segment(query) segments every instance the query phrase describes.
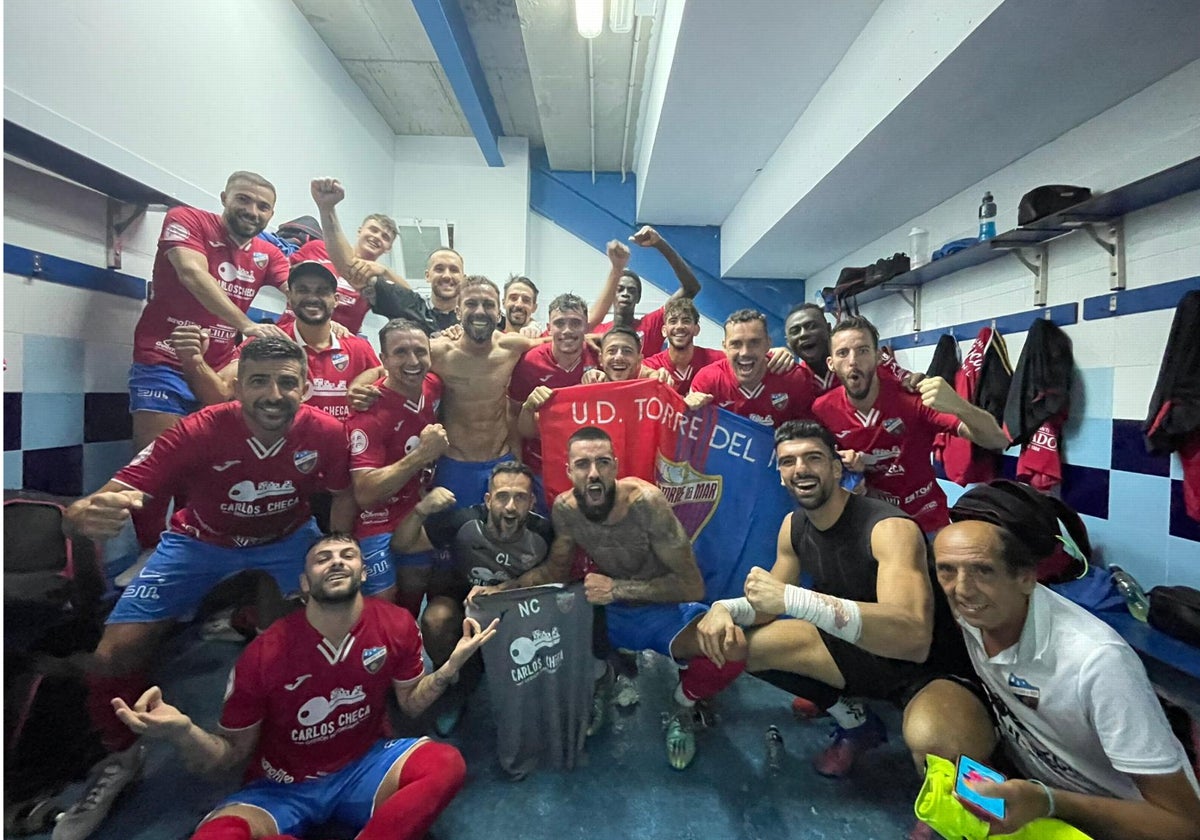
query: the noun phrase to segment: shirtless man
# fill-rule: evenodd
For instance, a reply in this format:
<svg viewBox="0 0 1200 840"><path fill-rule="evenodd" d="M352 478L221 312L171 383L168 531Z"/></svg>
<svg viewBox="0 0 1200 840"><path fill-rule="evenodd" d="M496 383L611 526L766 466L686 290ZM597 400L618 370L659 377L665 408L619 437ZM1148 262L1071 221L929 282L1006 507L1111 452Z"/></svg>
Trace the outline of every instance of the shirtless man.
<svg viewBox="0 0 1200 840"><path fill-rule="evenodd" d="M510 459L507 388L512 371L522 354L543 341L514 334L497 333L500 310L500 291L487 277L475 275L465 278L460 289L458 312L463 332L455 341L440 337L431 343L432 369L443 381L441 417L449 442L447 453L437 462L434 485L448 488L462 507L483 501L494 464ZM378 389L370 384L383 374L378 368L359 377L350 389L351 406L356 410L362 411L379 396Z"/></svg>

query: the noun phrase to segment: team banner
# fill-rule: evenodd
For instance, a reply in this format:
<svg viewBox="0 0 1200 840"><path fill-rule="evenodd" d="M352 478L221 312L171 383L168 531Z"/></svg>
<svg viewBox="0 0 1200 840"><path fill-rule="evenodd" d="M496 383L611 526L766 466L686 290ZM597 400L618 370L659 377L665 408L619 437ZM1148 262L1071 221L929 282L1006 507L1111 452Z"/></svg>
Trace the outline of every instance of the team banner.
<svg viewBox="0 0 1200 840"><path fill-rule="evenodd" d="M546 492L549 499L572 488L566 470L566 442L576 430L589 425L603 429L613 440L621 477L636 476L655 483L662 489L693 544L705 582L707 600L739 596L750 567L773 565L778 527L793 505L781 484L774 460L773 429L712 406L689 412L683 399L671 388L655 380L639 379L627 382L575 386L556 390L539 412Z"/></svg>

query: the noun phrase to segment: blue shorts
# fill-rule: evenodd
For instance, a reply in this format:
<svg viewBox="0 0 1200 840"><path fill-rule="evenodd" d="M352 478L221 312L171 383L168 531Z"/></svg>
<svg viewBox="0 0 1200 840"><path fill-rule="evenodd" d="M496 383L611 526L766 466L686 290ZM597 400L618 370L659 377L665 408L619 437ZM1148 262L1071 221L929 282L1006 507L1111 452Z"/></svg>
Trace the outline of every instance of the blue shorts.
<svg viewBox="0 0 1200 840"><path fill-rule="evenodd" d="M626 606L611 604L605 606L608 638L613 647L636 651L652 650L669 657L672 642L691 622L708 611L708 606L697 602L685 602L676 604L658 604L643 606Z"/></svg>
<svg viewBox="0 0 1200 840"><path fill-rule="evenodd" d="M362 757L330 775L293 783L284 783L262 778L232 794L216 806L209 816L224 808L236 805L252 806L265 811L275 820L278 834L302 836L312 828L334 821L359 832L372 816L379 787L395 764L428 739L423 737L379 741Z"/></svg>
<svg viewBox="0 0 1200 840"><path fill-rule="evenodd" d="M514 460L510 453L500 458L482 462L465 462L442 456L436 463L433 485L447 488L455 495L456 507L460 508L482 503L485 494L487 493L493 467L497 464Z"/></svg>
<svg viewBox="0 0 1200 840"><path fill-rule="evenodd" d="M263 570L275 579L284 595L298 592L307 549L322 533L312 519L285 538L274 542L243 548L217 546L171 531L165 532L141 572L124 590L106 623L143 623L170 619L190 620L207 593L223 580L245 570Z"/></svg>
<svg viewBox="0 0 1200 840"><path fill-rule="evenodd" d="M130 412L146 411L186 416L202 408L180 371L165 364L153 365L133 363L129 372Z"/></svg>
<svg viewBox="0 0 1200 840"><path fill-rule="evenodd" d="M396 567L429 566L433 564L435 552L428 551L406 554L397 554L390 549L391 533L384 533L363 538L359 541L368 577L363 589L364 594L375 595L387 588L396 584Z"/></svg>

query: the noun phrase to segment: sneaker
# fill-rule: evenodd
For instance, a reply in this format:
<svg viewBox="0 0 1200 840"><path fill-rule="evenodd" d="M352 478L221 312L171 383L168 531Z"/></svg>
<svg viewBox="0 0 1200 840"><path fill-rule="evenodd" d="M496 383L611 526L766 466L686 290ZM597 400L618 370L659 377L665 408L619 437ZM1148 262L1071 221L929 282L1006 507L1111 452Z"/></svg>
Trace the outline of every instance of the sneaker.
<svg viewBox="0 0 1200 840"><path fill-rule="evenodd" d="M696 726L696 713L694 707L676 705L674 710L667 719L665 742L668 760L671 766L677 770L687 769L694 757L696 752L695 730Z"/></svg>
<svg viewBox="0 0 1200 840"><path fill-rule="evenodd" d="M233 626L233 620L234 608L229 608L217 612L206 619L201 629L201 638L206 641L236 642L240 643L246 640L243 634Z"/></svg>
<svg viewBox="0 0 1200 840"><path fill-rule="evenodd" d="M810 700L802 697L795 697L792 702L791 706L793 715L797 720L812 720L826 715L826 711L821 708Z"/></svg>
<svg viewBox="0 0 1200 840"><path fill-rule="evenodd" d="M821 775L833 778L841 778L848 774L859 755L886 742L888 737L883 722L875 713L868 711L866 722L852 729L845 729L840 726L835 726L831 734L832 744L817 755L813 761L814 769Z"/></svg>
<svg viewBox="0 0 1200 840"><path fill-rule="evenodd" d="M640 700L640 694L635 680L629 676L618 675L615 680L612 702L620 708L627 708L636 705Z"/></svg>
<svg viewBox="0 0 1200 840"><path fill-rule="evenodd" d="M592 702L592 706L586 736L590 737L600 730L604 724L611 696L613 684L613 668L609 665L602 676L595 681Z"/></svg>
<svg viewBox="0 0 1200 840"><path fill-rule="evenodd" d="M105 818L119 796L130 787L140 776L145 758L145 748L138 742L131 747L121 752L111 754L96 765L89 776L86 791L83 798L60 816L52 834L52 840L83 840L92 834Z"/></svg>

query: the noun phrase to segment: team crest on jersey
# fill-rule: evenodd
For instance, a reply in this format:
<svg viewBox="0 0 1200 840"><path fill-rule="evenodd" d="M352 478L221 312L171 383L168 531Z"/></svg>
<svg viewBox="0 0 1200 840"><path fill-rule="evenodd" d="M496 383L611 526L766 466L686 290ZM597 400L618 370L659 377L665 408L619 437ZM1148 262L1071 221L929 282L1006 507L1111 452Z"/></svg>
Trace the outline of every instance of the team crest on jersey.
<svg viewBox="0 0 1200 840"><path fill-rule="evenodd" d="M264 252L257 252L253 252L253 261L256 266L261 269L265 268L268 263L268 254Z"/></svg>
<svg viewBox="0 0 1200 840"><path fill-rule="evenodd" d="M722 495L723 476L701 474L688 462L676 462L666 458L660 452L656 457L656 482L671 505L676 516L683 526L689 538L694 541L713 516Z"/></svg>
<svg viewBox="0 0 1200 840"><path fill-rule="evenodd" d="M293 455L294 464L297 470L304 474L310 473L316 467L318 460L318 452L311 450L299 450Z"/></svg>
<svg viewBox="0 0 1200 840"><path fill-rule="evenodd" d="M355 455L362 454L368 448L369 442L367 434L361 429L355 429L350 436L350 454Z"/></svg>
<svg viewBox="0 0 1200 840"><path fill-rule="evenodd" d="M378 672L382 667L387 657L387 648L384 646L377 646L364 649L361 654L363 666L369 673L374 674Z"/></svg>
<svg viewBox="0 0 1200 840"><path fill-rule="evenodd" d="M338 371L345 370L349 361L349 356L343 352L336 352L331 357L331 362Z"/></svg>
<svg viewBox="0 0 1200 840"><path fill-rule="evenodd" d="M164 228L161 238L165 241L184 241L191 237L191 232L183 225L178 222L173 221Z"/></svg>
<svg viewBox="0 0 1200 840"><path fill-rule="evenodd" d="M555 603L560 612L564 614L570 613L575 606L576 596L574 592L563 592L555 594Z"/></svg>
<svg viewBox="0 0 1200 840"><path fill-rule="evenodd" d="M787 393L774 393L769 397L774 408L781 410L787 406L789 398Z"/></svg>
<svg viewBox="0 0 1200 840"><path fill-rule="evenodd" d="M894 435L903 435L905 431L905 424L901 418L890 418L884 420L882 425L885 431Z"/></svg>
<svg viewBox="0 0 1200 840"><path fill-rule="evenodd" d="M1037 709L1040 697L1040 689L1027 681L1010 672L1007 680L1009 688L1021 703L1033 710Z"/></svg>

